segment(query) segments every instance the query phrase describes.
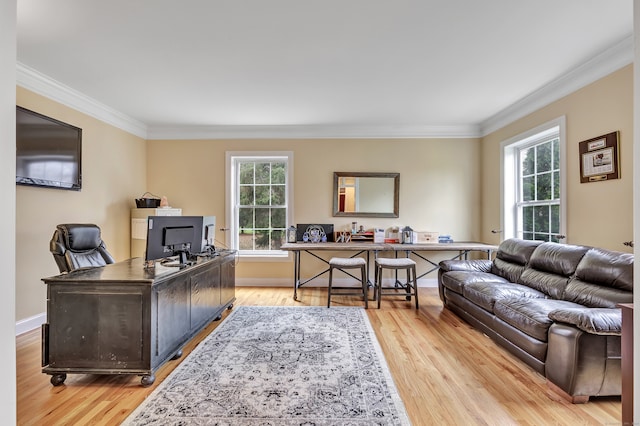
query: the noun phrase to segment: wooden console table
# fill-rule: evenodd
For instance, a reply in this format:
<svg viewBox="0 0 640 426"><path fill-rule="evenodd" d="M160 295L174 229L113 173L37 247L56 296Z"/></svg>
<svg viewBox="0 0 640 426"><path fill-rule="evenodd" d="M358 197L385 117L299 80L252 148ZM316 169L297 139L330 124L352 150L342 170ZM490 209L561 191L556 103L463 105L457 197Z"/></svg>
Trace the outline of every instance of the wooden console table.
<svg viewBox="0 0 640 426"><path fill-rule="evenodd" d="M438 264L427 257L422 252L453 252L457 253L450 259L466 259L469 253L475 251L486 253L488 259L492 258L492 252L498 249L498 246L475 242L437 243L423 244L398 244L363 242L338 243L334 242L320 243L298 242L294 243L286 243L281 246L282 250L294 252L294 292L293 299L297 301L297 290L305 284L327 272L328 268L307 279L301 279L301 253L304 252L328 265L328 260L320 256L317 252L351 252L350 258L364 254L369 265L370 253L374 253L374 259L381 251L391 251L397 256L399 252L404 252L406 257L413 256L428 263L431 267L428 271L420 275L419 278L438 269Z"/></svg>
<svg viewBox="0 0 640 426"><path fill-rule="evenodd" d="M213 320L220 318L224 309L230 309L235 299L235 251L222 251L218 256L201 258L193 265L181 268L158 266L145 270L143 258L136 258L100 267L82 270L43 279L47 286L47 322L42 327L42 372L52 375L51 382L54 386L62 384L68 373L97 374L134 374L142 376L141 385L150 386L155 380L154 373L165 361L181 357L183 346Z"/></svg>

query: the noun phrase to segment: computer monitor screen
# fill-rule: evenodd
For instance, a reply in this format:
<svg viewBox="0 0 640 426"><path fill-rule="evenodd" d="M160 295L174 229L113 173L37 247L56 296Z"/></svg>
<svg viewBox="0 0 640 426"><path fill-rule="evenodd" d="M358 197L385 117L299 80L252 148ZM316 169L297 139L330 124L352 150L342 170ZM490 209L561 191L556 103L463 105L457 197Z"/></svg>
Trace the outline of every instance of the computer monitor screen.
<svg viewBox="0 0 640 426"><path fill-rule="evenodd" d="M171 257L178 256L178 263L183 264L187 262L189 256L201 253L204 247L203 230L203 216L149 216L148 219L146 249L145 260L149 261L163 259Z"/></svg>

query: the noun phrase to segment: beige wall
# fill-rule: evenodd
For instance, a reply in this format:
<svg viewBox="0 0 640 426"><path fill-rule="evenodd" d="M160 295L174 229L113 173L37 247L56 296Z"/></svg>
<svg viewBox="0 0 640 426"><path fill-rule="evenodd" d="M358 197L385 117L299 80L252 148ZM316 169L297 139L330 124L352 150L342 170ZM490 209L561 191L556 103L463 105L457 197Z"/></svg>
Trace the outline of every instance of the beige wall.
<svg viewBox="0 0 640 426"><path fill-rule="evenodd" d="M621 243L633 239L633 69L630 65L553 103L483 138L482 145L482 210L480 238L487 242L499 242L499 235L491 234L490 230L500 228L500 146L501 142L551 120L564 115L566 119L567 155L567 243L582 244L629 252L633 251ZM581 184L578 146L579 142L609 133L619 130L620 179L608 181Z"/></svg>
<svg viewBox="0 0 640 426"><path fill-rule="evenodd" d="M183 208L183 213L196 215L213 214L217 217L218 228L225 226L225 155L226 151L292 151L294 155L294 209L295 223L333 223L337 229L350 228L351 218L333 218L332 213L333 191L333 172L400 172L400 197L399 218L355 218L365 228L381 227L386 228L396 225L409 225L416 230L447 233L457 240L477 240L480 236L478 213L480 204L478 175L480 171L480 145L478 139L374 139L370 140L348 139L311 140L150 141L148 145L148 174L149 190L155 194L167 196L171 206ZM292 261L261 263L241 260L237 269L238 279L286 279L289 283L293 273ZM217 240L226 241L223 233L218 231ZM319 265L308 264L314 269Z"/></svg>
<svg viewBox="0 0 640 426"><path fill-rule="evenodd" d="M102 236L111 254L118 260L128 259L130 248L130 209L135 206L133 200L146 190L146 141L18 86L16 104L73 125L83 129L82 164L83 185L81 192L21 186L16 186L16 319L21 320L46 312L46 288L40 278L57 274L58 270L48 249L49 241L57 223L85 222L98 224L102 230Z"/></svg>
<svg viewBox="0 0 640 426"><path fill-rule="evenodd" d="M206 140L146 141L24 89L17 87L17 104L83 128L83 191L75 192L17 186L16 199L16 319L21 320L46 312L46 292L40 278L58 273L47 247L55 224L66 222L93 222L100 225L110 251L119 260L129 257L130 213L134 199L146 191L167 196L172 207L181 207L186 215L216 215L218 228L225 226L225 152L230 151L292 151L294 155L294 223L332 223L339 229L348 227L352 218L333 218L332 213L333 171L373 172L400 172L400 217L396 219L356 218L365 228L409 225L418 230L451 234L455 240L479 240L498 243L499 237L489 231L500 226L500 142L564 114L567 120L568 220L568 242L629 251L621 242L632 239L632 70L629 66L481 139L400 139L236 140L220 141ZM620 131L621 180L579 184L578 142L616 130ZM258 262L241 259L237 269L238 282L289 284L293 273L292 261ZM304 273L319 269L322 265L310 261ZM224 232L217 230L218 246L225 242Z"/></svg>

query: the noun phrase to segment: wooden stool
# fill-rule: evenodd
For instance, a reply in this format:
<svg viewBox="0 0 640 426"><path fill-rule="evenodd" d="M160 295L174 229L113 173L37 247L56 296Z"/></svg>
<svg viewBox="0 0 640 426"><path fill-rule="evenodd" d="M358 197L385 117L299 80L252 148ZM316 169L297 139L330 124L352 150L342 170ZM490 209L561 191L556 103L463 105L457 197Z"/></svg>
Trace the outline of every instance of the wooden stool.
<svg viewBox="0 0 640 426"><path fill-rule="evenodd" d="M380 308L381 298L383 295L388 296L404 296L407 300L411 300L411 296L415 296L415 305L418 310L419 306L416 267L416 262L408 258L378 258L375 262L376 272L376 295L378 308ZM392 287L382 287L382 273L384 269L398 270L403 269L406 271L407 280L406 284L400 284L400 287L396 286ZM399 288L405 290L405 292L398 292Z"/></svg>
<svg viewBox="0 0 640 426"><path fill-rule="evenodd" d="M352 258L341 258L335 257L330 259L329 264L329 274L328 297L327 307L330 308L331 296L334 290L341 290L341 291L334 294L338 295L359 295L363 296L365 304L365 308L368 308L368 292L366 260L360 257ZM356 287L333 287L332 283L333 271L335 269L341 270L350 269L361 269L361 278L362 288L358 290ZM350 290L346 292L342 290Z"/></svg>

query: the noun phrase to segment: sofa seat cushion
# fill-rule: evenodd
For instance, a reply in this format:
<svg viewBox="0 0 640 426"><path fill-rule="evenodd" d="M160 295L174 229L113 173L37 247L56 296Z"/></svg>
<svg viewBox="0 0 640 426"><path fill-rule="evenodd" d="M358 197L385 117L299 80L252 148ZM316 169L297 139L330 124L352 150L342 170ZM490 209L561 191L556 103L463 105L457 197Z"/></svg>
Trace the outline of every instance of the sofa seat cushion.
<svg viewBox="0 0 640 426"><path fill-rule="evenodd" d="M571 302L560 300L536 298L522 298L518 298L497 300L494 305L494 312L496 316L512 326L529 335L541 341L547 341L547 336L548 330L553 321L549 316L549 312L560 309L570 309L583 308L582 306Z"/></svg>
<svg viewBox="0 0 640 426"><path fill-rule="evenodd" d="M606 335L621 335L622 319L622 314L620 309L616 308L591 308L571 309L565 308L551 311L548 317L557 322L561 322L573 325L586 332L591 334Z"/></svg>
<svg viewBox="0 0 640 426"><path fill-rule="evenodd" d="M466 284L463 289L463 293L464 297L488 311L493 312L495 302L502 299L523 297L530 298L544 298L545 294L536 290L520 284L505 282L476 281Z"/></svg>
<svg viewBox="0 0 640 426"><path fill-rule="evenodd" d="M442 285L450 290L463 295L463 290L465 286L471 283L482 282L496 282L509 283L506 279L497 276L491 273L485 272L457 271L451 271L442 275Z"/></svg>

